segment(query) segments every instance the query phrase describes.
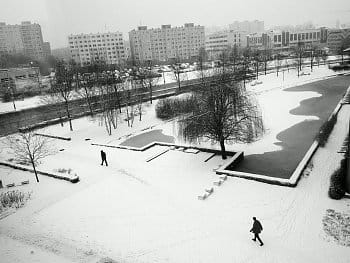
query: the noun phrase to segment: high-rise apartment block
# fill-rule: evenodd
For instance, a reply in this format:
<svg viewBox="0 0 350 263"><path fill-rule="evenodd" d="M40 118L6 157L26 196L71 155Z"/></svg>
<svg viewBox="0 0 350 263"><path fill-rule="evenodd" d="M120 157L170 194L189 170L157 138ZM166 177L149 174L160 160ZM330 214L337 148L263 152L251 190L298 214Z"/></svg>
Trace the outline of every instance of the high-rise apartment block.
<svg viewBox="0 0 350 263"><path fill-rule="evenodd" d="M51 54L51 47L49 42L43 42L43 48L45 56L50 56Z"/></svg>
<svg viewBox="0 0 350 263"><path fill-rule="evenodd" d="M203 26L195 25L192 23L187 23L180 27L171 27L171 25L162 25L161 28L149 29L145 26L140 26L136 29L129 32L130 49L132 58L135 62L144 63L150 61L188 60L198 57L200 48L204 48L205 44L205 35Z"/></svg>
<svg viewBox="0 0 350 263"><path fill-rule="evenodd" d="M8 25L5 23L0 23L0 53L18 54L22 54L27 56L33 59L37 59L39 60L43 59L48 55L45 51L41 28L39 24L26 21L21 23L20 25Z"/></svg>
<svg viewBox="0 0 350 263"><path fill-rule="evenodd" d="M255 20L253 21L245 21L239 22L241 21L235 21L231 24L229 26L229 30L242 32L251 33L263 32L264 30L264 21Z"/></svg>
<svg viewBox="0 0 350 263"><path fill-rule="evenodd" d="M241 49L246 47L247 45L247 33L245 32L241 32L230 30L226 31L216 32L206 36L205 49L207 52L209 59L217 59L223 51L224 51L235 46L236 46L237 49Z"/></svg>
<svg viewBox="0 0 350 263"><path fill-rule="evenodd" d="M68 37L69 47L72 59L82 66L88 65L96 63L117 64L124 62L125 58L125 53L123 36L121 32L110 32L106 33L95 33L85 34L71 35Z"/></svg>

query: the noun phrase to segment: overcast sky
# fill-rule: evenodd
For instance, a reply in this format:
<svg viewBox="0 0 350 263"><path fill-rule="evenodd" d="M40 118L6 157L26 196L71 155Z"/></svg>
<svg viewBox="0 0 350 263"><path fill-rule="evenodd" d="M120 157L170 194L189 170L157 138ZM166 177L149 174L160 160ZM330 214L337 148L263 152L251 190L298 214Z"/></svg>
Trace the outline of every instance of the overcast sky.
<svg viewBox="0 0 350 263"><path fill-rule="evenodd" d="M317 25L335 26L337 19L342 23L350 23L350 0L216 0L122 0L0 0L0 21L10 24L18 24L22 21L31 21L39 23L42 27L44 41L49 41L52 48L67 47L67 36L72 33L81 33L115 31L123 31L125 40L129 31L140 25L146 25L150 27L158 27L162 24L171 24L175 26L190 22L206 26L224 26L236 20L264 20L267 28L274 25L295 25L310 21Z"/></svg>

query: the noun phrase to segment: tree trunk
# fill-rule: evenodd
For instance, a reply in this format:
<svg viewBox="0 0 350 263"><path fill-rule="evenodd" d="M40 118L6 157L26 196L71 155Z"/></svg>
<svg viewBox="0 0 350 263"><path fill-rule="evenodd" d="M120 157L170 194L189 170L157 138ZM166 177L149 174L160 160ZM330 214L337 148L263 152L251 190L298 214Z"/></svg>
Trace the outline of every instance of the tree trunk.
<svg viewBox="0 0 350 263"><path fill-rule="evenodd" d="M65 101L66 112L69 122L70 127L70 131L73 131L72 123L70 114L69 105L68 101Z"/></svg>
<svg viewBox="0 0 350 263"><path fill-rule="evenodd" d="M126 106L126 110L127 118L128 127L130 127L129 114L128 106L129 107L127 102Z"/></svg>
<svg viewBox="0 0 350 263"><path fill-rule="evenodd" d="M152 88L152 84L149 85L150 91L150 102L152 105L152 99L153 93L152 95L153 91Z"/></svg>
<svg viewBox="0 0 350 263"><path fill-rule="evenodd" d="M91 107L90 96L89 95L86 87L84 87L86 98L88 105L91 116L93 115L92 106Z"/></svg>
<svg viewBox="0 0 350 263"><path fill-rule="evenodd" d="M313 70L313 58L312 56L310 60L311 64L310 63L311 66L311 73Z"/></svg>
<svg viewBox="0 0 350 263"><path fill-rule="evenodd" d="M35 165L33 160L31 158L31 163L35 174L36 180L39 184L39 181L36 169Z"/></svg>
<svg viewBox="0 0 350 263"><path fill-rule="evenodd" d="M220 139L220 145L221 149L222 159L227 159L227 157L225 147L224 139L222 139L224 138Z"/></svg>
<svg viewBox="0 0 350 263"><path fill-rule="evenodd" d="M139 109L139 121L143 120L142 119L142 95L140 95L139 102L138 111Z"/></svg>

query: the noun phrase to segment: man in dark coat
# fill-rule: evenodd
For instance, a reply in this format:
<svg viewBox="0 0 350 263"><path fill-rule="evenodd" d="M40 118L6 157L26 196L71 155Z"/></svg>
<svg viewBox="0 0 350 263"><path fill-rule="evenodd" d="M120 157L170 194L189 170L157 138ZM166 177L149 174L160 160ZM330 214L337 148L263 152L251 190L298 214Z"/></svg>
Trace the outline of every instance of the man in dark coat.
<svg viewBox="0 0 350 263"><path fill-rule="evenodd" d="M260 243L260 246L263 246L264 244L260 238L259 235L263 229L262 225L261 224L256 218L257 217L253 217L253 221L254 221L252 229L251 228L250 232L254 233L254 238L251 240L256 241L257 238Z"/></svg>
<svg viewBox="0 0 350 263"><path fill-rule="evenodd" d="M101 165L103 165L104 161L107 167L108 165L106 158L106 154L102 149L101 152L101 157L102 161Z"/></svg>

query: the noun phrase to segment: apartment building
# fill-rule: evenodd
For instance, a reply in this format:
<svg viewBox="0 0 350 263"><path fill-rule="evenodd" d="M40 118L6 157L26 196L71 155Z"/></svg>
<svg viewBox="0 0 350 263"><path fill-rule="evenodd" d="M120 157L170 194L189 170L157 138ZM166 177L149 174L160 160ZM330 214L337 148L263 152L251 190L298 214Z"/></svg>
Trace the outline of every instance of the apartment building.
<svg viewBox="0 0 350 263"><path fill-rule="evenodd" d="M252 33L264 32L264 21L255 20L253 21L235 21L231 24L229 24L229 30L241 32Z"/></svg>
<svg viewBox="0 0 350 263"><path fill-rule="evenodd" d="M332 54L339 54L341 50L341 49L350 47L350 28L345 28L343 29L330 29L328 30L327 41L327 47L329 48L329 52ZM344 43L348 43L348 45L344 47Z"/></svg>
<svg viewBox="0 0 350 263"><path fill-rule="evenodd" d="M0 23L0 52L12 54L22 54L34 59L43 60L46 56L44 48L44 44L42 35L41 26L36 23L32 23L28 21L24 21L19 25L8 25L5 23Z"/></svg>
<svg viewBox="0 0 350 263"><path fill-rule="evenodd" d="M243 48L247 46L247 33L245 32L240 32L231 30L227 30L227 31L216 32L206 36L205 47L209 59L217 59L223 51L233 47L235 46L239 49Z"/></svg>
<svg viewBox="0 0 350 263"><path fill-rule="evenodd" d="M125 59L125 53L123 36L121 32L110 32L106 33L98 33L82 34L72 35L68 36L68 40L71 57L77 63L83 66L95 63L118 64L123 63Z"/></svg>
<svg viewBox="0 0 350 263"><path fill-rule="evenodd" d="M278 52L289 51L299 45L301 45L306 48L311 48L312 46L325 47L327 44L327 28L319 28L317 29L307 29L295 31L270 31L261 33L257 33L249 34L247 40L247 45L253 49L261 49L259 50L267 49L271 49Z"/></svg>
<svg viewBox="0 0 350 263"><path fill-rule="evenodd" d="M44 53L46 57L51 55L51 47L49 42L43 42L43 47Z"/></svg>
<svg viewBox="0 0 350 263"><path fill-rule="evenodd" d="M139 26L136 31L135 29L129 32L130 50L132 59L137 62L144 63L148 61L190 60L197 58L200 48L204 48L205 44L205 35L203 26L195 25L192 23L187 23L180 27L171 27L171 25L162 25L161 28L147 29L147 26Z"/></svg>

